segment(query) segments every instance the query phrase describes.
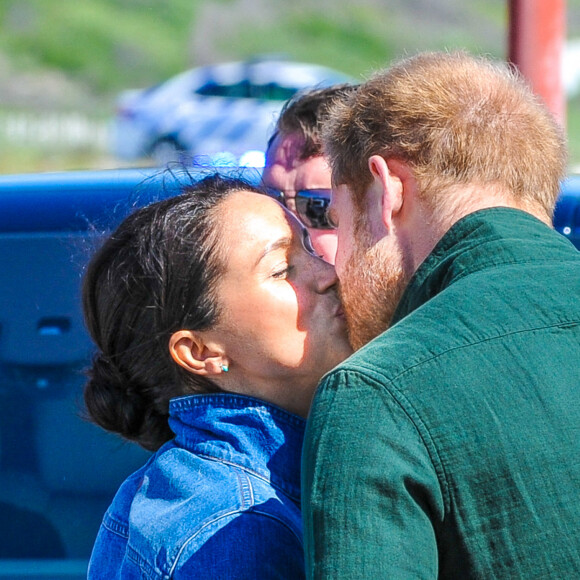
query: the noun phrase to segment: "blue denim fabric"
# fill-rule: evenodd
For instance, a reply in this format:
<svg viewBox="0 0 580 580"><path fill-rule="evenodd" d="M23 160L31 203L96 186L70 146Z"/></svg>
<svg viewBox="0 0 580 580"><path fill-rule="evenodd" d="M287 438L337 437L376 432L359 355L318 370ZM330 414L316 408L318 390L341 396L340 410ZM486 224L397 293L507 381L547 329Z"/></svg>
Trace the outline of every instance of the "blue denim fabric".
<svg viewBox="0 0 580 580"><path fill-rule="evenodd" d="M177 436L161 448L146 464L123 483L104 517L93 551L89 568L89 579L161 579L176 578L247 579L304 578L300 505L300 459L305 423L303 419L262 401L244 396L225 394L179 397L170 402L170 425Z"/></svg>

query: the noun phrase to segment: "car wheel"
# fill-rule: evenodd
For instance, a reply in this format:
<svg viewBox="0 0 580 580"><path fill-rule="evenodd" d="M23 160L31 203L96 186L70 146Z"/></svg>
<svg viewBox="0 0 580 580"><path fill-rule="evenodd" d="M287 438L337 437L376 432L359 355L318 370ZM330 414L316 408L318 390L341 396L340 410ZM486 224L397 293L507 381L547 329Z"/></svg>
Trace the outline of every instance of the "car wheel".
<svg viewBox="0 0 580 580"><path fill-rule="evenodd" d="M181 160L185 152L183 147L173 139L161 139L154 144L151 149L150 155L156 165L161 166L173 162L177 162Z"/></svg>

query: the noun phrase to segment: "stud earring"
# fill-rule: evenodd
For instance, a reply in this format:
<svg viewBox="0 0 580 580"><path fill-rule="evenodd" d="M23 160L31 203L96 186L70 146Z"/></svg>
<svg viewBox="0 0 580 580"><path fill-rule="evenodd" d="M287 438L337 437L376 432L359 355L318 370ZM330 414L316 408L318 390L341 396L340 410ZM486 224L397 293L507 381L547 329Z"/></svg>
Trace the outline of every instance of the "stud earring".
<svg viewBox="0 0 580 580"><path fill-rule="evenodd" d="M227 364L223 364L222 362L221 366L220 364L222 372L227 373L229 370L229 368Z"/></svg>

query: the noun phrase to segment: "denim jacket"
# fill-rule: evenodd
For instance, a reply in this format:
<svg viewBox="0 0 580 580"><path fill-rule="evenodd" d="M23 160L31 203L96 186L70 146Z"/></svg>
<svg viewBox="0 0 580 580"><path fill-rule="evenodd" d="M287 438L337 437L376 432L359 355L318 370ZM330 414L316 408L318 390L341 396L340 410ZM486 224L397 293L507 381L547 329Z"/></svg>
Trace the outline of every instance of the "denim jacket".
<svg viewBox="0 0 580 580"><path fill-rule="evenodd" d="M245 396L226 394L209 394L175 398L170 403L170 426L177 436L151 457L147 464L128 478L121 486L105 515L96 540L89 567L89 579L174 579L191 578L232 579L299 579L304 577L300 499L300 457L305 425L304 420L268 403Z"/></svg>

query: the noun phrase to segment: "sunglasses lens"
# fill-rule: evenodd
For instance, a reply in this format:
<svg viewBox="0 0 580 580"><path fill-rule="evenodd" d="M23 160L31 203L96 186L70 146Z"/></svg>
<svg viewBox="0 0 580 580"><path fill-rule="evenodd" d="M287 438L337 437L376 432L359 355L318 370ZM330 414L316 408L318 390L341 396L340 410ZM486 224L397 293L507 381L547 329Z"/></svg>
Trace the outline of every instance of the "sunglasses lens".
<svg viewBox="0 0 580 580"><path fill-rule="evenodd" d="M319 229L333 229L328 221L326 213L331 200L331 190L304 190L298 192L296 196L296 211L303 222L307 227Z"/></svg>

